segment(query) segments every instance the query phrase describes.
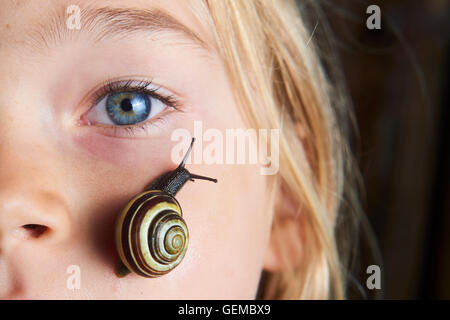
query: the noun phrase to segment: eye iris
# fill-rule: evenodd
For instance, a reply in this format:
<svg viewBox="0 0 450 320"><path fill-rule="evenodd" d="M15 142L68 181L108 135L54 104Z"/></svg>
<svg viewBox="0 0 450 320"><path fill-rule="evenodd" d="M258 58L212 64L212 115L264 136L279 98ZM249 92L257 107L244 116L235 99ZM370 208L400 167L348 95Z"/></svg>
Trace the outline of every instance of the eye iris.
<svg viewBox="0 0 450 320"><path fill-rule="evenodd" d="M121 93L116 93L109 95L106 101L106 107L108 115L113 122L118 125L126 125L135 124L146 120L151 111L151 102L147 95L145 94L134 92L125 92Z"/></svg>

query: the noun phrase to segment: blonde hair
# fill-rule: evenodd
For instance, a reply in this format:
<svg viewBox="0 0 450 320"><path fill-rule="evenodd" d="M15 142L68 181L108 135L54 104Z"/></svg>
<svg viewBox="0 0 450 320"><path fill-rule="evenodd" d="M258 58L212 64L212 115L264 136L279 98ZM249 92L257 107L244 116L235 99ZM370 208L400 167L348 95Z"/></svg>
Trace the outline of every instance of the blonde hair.
<svg viewBox="0 0 450 320"><path fill-rule="evenodd" d="M261 298L276 299L308 299L345 298L347 247L339 253L336 226L341 200L344 196L344 182L349 182L344 173L352 167L344 134L338 126L338 119L342 114L342 99L337 104L331 101L336 94L325 73L311 37L311 30L307 29L300 15L295 0L254 0L250 1L232 0L205 0L191 4L200 22L206 24L209 30L214 30L217 49L225 64L238 101L242 108L244 116L254 128L280 128L280 170L273 180L273 190L282 188L292 197L301 213L303 248L302 262L300 266L292 265L281 272L266 274ZM279 219L275 216L271 231L281 239ZM289 255L280 244L279 249L285 260L289 264Z"/></svg>

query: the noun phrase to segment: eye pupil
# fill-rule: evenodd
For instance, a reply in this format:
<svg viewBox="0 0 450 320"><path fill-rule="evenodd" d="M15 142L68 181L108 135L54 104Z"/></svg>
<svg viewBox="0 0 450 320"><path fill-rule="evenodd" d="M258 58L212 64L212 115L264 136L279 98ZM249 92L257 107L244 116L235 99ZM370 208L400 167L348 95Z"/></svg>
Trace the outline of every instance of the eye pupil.
<svg viewBox="0 0 450 320"><path fill-rule="evenodd" d="M129 112L133 110L133 106L129 98L126 98L122 100L121 105L121 109L126 112Z"/></svg>

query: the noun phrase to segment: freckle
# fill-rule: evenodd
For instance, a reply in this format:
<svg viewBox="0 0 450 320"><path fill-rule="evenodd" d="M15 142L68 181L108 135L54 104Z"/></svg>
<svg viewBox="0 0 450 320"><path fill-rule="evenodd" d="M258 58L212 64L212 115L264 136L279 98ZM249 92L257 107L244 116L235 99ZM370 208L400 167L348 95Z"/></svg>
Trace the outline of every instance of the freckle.
<svg viewBox="0 0 450 320"><path fill-rule="evenodd" d="M8 24L5 25L6 29L10 29L10 25Z"/></svg>

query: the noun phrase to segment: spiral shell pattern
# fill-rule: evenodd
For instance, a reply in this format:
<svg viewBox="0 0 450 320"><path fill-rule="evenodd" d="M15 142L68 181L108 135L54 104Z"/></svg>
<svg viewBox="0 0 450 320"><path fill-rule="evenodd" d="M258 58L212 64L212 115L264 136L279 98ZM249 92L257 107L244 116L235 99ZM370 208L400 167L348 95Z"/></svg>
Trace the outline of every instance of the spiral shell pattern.
<svg viewBox="0 0 450 320"><path fill-rule="evenodd" d="M189 236L187 227L182 216L182 212L179 204L175 198L159 190L150 190L142 193L134 197L123 210L117 222L116 229L116 244L120 258L128 269L144 277L157 277L166 274L178 265L185 255L188 245Z"/></svg>

